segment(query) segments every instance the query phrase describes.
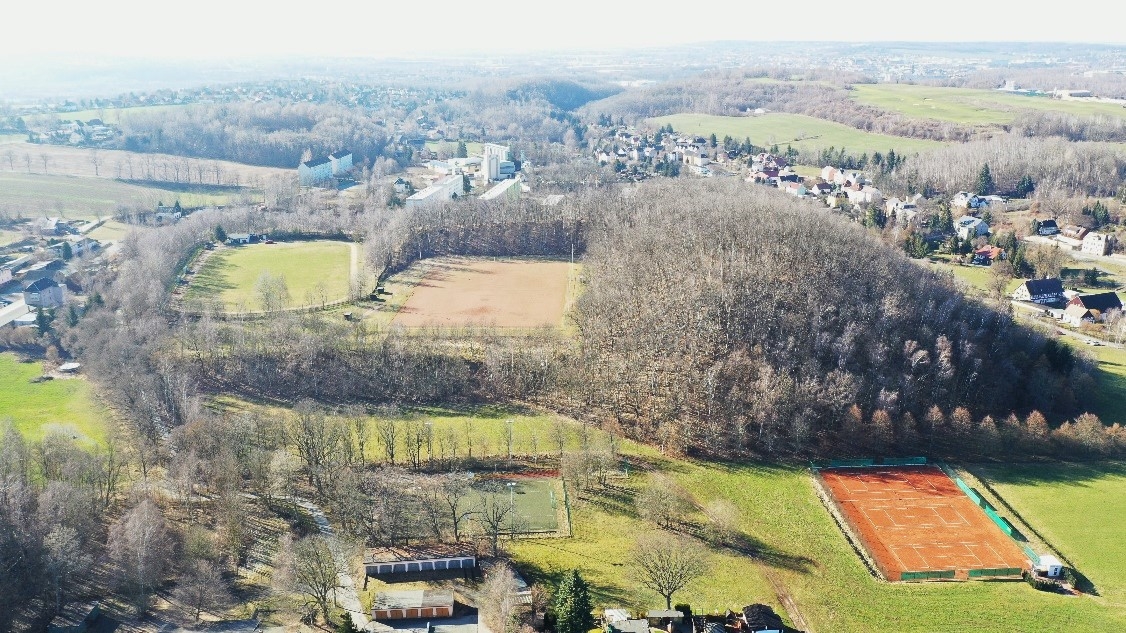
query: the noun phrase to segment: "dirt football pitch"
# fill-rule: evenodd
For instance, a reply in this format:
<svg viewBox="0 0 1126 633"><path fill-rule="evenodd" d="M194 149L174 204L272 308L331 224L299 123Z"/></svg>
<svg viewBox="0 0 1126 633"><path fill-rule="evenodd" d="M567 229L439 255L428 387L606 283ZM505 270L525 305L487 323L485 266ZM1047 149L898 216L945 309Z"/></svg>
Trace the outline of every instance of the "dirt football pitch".
<svg viewBox="0 0 1126 633"><path fill-rule="evenodd" d="M567 292L570 264L566 262L501 258L463 258L447 257L428 260L429 270L414 288L410 297L399 311L393 323L407 327L476 325L499 327L520 327L559 326L562 322Z"/></svg>
<svg viewBox="0 0 1126 633"><path fill-rule="evenodd" d="M906 573L953 571L956 579L968 579L970 570L1010 568L1029 568L1028 560L1021 548L996 526L985 513L939 468L932 466L896 466L863 468L827 468L820 471L821 478L845 519L886 579L893 581L903 580Z"/></svg>

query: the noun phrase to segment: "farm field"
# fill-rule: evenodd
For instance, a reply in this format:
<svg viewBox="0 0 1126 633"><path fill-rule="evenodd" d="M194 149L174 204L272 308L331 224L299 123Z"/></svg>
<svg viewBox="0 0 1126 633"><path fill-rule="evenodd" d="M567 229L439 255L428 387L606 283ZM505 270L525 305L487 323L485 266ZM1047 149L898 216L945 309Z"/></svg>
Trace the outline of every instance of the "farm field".
<svg viewBox="0 0 1126 633"><path fill-rule="evenodd" d="M6 230L0 229L0 248L22 240L23 234L17 231Z"/></svg>
<svg viewBox="0 0 1126 633"><path fill-rule="evenodd" d="M679 114L648 119L653 126L671 125L679 133L702 135L716 134L720 139L729 135L739 140L749 137L753 144L768 147L776 143L783 151L788 144L796 149L817 150L833 147L845 149L856 154L877 152L886 153L889 149L908 154L923 152L943 146L940 142L869 133L841 124L803 115L779 113L771 113L760 116L736 117L697 114Z"/></svg>
<svg viewBox="0 0 1126 633"><path fill-rule="evenodd" d="M0 207L22 212L26 216L62 216L67 218L96 219L113 215L120 206L155 207L158 202L172 203L178 199L183 206L200 206L227 203L230 196L171 191L164 189L137 185L104 178L33 174L0 171Z"/></svg>
<svg viewBox="0 0 1126 633"><path fill-rule="evenodd" d="M77 120L86 121L97 118L108 124L118 124L122 118L134 114L147 114L187 107L186 105L167 104L163 105L140 106L123 108L106 108L90 109L72 112L61 112L29 116L34 121L51 121L56 119L64 121L68 120L72 121Z"/></svg>
<svg viewBox="0 0 1126 633"><path fill-rule="evenodd" d="M1055 99L1044 97L1029 97L986 90L899 84L860 84L852 86L853 98L862 103L913 117L934 119L976 125L998 126L1012 122L1022 110L1050 111L1081 116L1092 116L1096 115L1126 118L1126 109L1119 104Z"/></svg>
<svg viewBox="0 0 1126 633"><path fill-rule="evenodd" d="M29 440L37 440L50 431L66 432L86 442L96 442L104 437L107 412L94 398L92 386L83 378L57 379L36 383L30 382L43 374L42 362L23 363L14 353L0 353L0 422L10 418L21 433Z"/></svg>
<svg viewBox="0 0 1126 633"><path fill-rule="evenodd" d="M198 169L203 168L203 185L216 184L215 168L219 168L219 182L224 185L238 185L259 188L270 177L296 178L295 170L256 166L226 161L190 158L164 154L138 153L121 150L91 149L42 144L7 143L0 152L0 172L28 173L29 169L26 158L30 156L30 172L44 174L43 155L48 157L46 175L92 176L106 178L122 178L132 180L154 180L173 181L177 172L173 168L178 167L181 178L195 182L200 179ZM95 155L101 160L96 170L92 160ZM10 162L9 151L13 156Z"/></svg>
<svg viewBox="0 0 1126 633"><path fill-rule="evenodd" d="M355 245L336 241L312 241L269 244L254 244L238 247L223 247L208 254L191 280L184 297L185 303L219 303L226 312L260 311L263 305L254 287L263 273L284 277L289 295L288 307L298 307L336 301L347 297L352 276L359 268L358 262L353 262Z"/></svg>
<svg viewBox="0 0 1126 633"><path fill-rule="evenodd" d="M448 257L425 260L425 274L413 287L394 318L394 323L405 327L485 325L500 327L519 327L561 326L568 298L570 263L560 261Z"/></svg>
<svg viewBox="0 0 1126 633"><path fill-rule="evenodd" d="M1082 571L1095 586L1102 597L1094 599L1113 607L1120 613L1126 610L1126 541L1123 529L1126 506L1126 463L1119 462L1087 463L1024 464L979 466L971 468L979 477L984 475L1001 496L1024 517L1031 520L1036 530Z"/></svg>

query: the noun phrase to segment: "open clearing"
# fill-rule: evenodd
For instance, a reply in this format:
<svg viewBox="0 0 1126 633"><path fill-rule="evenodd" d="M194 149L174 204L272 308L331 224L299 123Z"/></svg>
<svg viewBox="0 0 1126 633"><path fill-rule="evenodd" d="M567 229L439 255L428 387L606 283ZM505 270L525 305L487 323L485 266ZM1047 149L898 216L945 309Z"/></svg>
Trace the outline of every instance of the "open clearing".
<svg viewBox="0 0 1126 633"><path fill-rule="evenodd" d="M185 184L217 185L215 170L219 171L218 184L245 186L260 188L271 177L295 179L297 171L270 167L262 167L226 161L192 158L163 154L130 152L122 150L92 149L43 144L9 143L0 147L0 172L34 173L52 175L89 176L134 180L167 181L181 180ZM96 170L93 159L96 155L100 161ZM45 170L42 156L48 157Z"/></svg>
<svg viewBox="0 0 1126 633"><path fill-rule="evenodd" d="M1126 464L1121 462L1085 463L1054 463L1044 464L989 465L971 468L977 476L986 478L1009 505L1031 522L1036 530L1084 573L1107 603L1121 612L1126 610Z"/></svg>
<svg viewBox="0 0 1126 633"><path fill-rule="evenodd" d="M482 258L445 257L425 260L426 271L396 315L394 323L405 327L481 325L499 327L522 327L561 326L567 301L571 265L567 262L506 258Z"/></svg>
<svg viewBox="0 0 1126 633"><path fill-rule="evenodd" d="M112 216L120 206L154 208L160 202L171 204L178 200L186 207L227 204L231 196L186 191L178 192L160 188L137 185L104 178L0 172L0 208L21 212L25 216L60 216L73 219L93 219Z"/></svg>
<svg viewBox="0 0 1126 633"><path fill-rule="evenodd" d="M1029 567L1026 555L944 473L934 465L862 468L822 469L820 476L852 529L859 537L884 577L890 580L906 580L911 572L950 572L953 578L966 579L970 570L1025 569Z"/></svg>
<svg viewBox="0 0 1126 633"><path fill-rule="evenodd" d="M100 441L104 436L104 420L109 413L93 399L91 385L83 378L56 379L35 383L31 381L43 374L42 362L24 363L13 353L0 353L0 423L9 418L13 420L17 429L29 440L37 440L51 430L67 433L83 441Z"/></svg>
<svg viewBox="0 0 1126 633"><path fill-rule="evenodd" d="M837 123L803 115L779 113L772 113L760 116L735 117L698 114L679 114L648 119L654 127L671 124L677 133L707 136L713 133L720 139L729 136L739 140L749 137L754 145L768 147L777 144L783 151L787 145L797 149L818 150L833 147L857 154L878 152L885 153L890 149L907 154L923 152L944 146L941 142L870 133Z"/></svg>
<svg viewBox="0 0 1126 633"><path fill-rule="evenodd" d="M1121 104L1024 96L989 90L897 84L859 84L852 87L853 98L862 103L913 117L934 119L967 124L997 126L1011 123L1020 112L1029 110L1050 111L1080 116L1092 116L1096 115L1126 118L1126 110Z"/></svg>
<svg viewBox="0 0 1126 633"><path fill-rule="evenodd" d="M260 243L237 247L222 247L206 255L203 264L192 278L185 294L185 303L218 303L227 312L261 311L262 304L255 286L263 273L284 277L289 295L286 307L310 306L347 299L352 273L352 243L326 240L269 244Z"/></svg>

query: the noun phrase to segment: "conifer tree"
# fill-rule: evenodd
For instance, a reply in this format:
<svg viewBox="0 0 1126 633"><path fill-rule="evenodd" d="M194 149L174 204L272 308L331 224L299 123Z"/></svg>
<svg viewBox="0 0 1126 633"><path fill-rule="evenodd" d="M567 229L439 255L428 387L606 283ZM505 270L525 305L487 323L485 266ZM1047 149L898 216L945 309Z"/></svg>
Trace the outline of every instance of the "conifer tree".
<svg viewBox="0 0 1126 633"><path fill-rule="evenodd" d="M980 170L975 187L975 192L979 195L985 195L989 194L993 191L995 184L989 167L987 163L985 163Z"/></svg>
<svg viewBox="0 0 1126 633"><path fill-rule="evenodd" d="M592 613L593 607L589 593L589 587L577 570L571 570L563 579L557 588L554 605L557 620L555 629L556 633L586 633L595 626Z"/></svg>

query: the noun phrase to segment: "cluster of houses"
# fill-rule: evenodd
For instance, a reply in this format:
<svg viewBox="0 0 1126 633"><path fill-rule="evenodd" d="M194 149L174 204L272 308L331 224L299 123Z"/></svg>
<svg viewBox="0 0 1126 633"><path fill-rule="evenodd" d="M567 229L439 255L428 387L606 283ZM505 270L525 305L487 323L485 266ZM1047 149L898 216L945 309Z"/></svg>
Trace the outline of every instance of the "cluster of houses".
<svg viewBox="0 0 1126 633"><path fill-rule="evenodd" d="M1085 323L1100 323L1105 321L1109 312L1113 310L1121 311L1123 306L1119 296L1113 291L1089 294L1081 294L1077 292L1065 290L1059 278L1045 278L1025 281L1013 293L1012 298L1017 301L1043 309L1049 314L1067 324L1077 327Z"/></svg>
<svg viewBox="0 0 1126 633"><path fill-rule="evenodd" d="M802 178L789 164L787 158L769 153L761 153L750 158L747 181L775 187L794 196L821 199L829 208L837 208L846 203L858 206L875 206L883 204L892 212L907 211L912 217L915 212L915 204L918 198L901 200L895 198L885 201L883 194L862 172L824 166L818 178Z"/></svg>
<svg viewBox="0 0 1126 633"><path fill-rule="evenodd" d="M93 118L86 121L78 120L61 121L52 127L47 129L28 131L28 141L35 143L43 143L59 145L84 146L100 146L116 139L122 135L121 129L117 125L108 124L97 118Z"/></svg>
<svg viewBox="0 0 1126 633"><path fill-rule="evenodd" d="M102 243L83 234L96 227L94 223L65 221L58 218L40 218L23 226L27 237L0 250L0 326L34 326L36 309L57 309L67 305L68 289L75 290L80 287L77 281L79 272L77 258L98 253L102 250Z"/></svg>
<svg viewBox="0 0 1126 633"><path fill-rule="evenodd" d="M1036 222L1036 232L1038 236L1050 238L1059 243L1086 254L1101 256L1109 255L1113 250L1116 240L1113 235L1096 232L1077 225L1065 225L1062 229L1054 218Z"/></svg>
<svg viewBox="0 0 1126 633"><path fill-rule="evenodd" d="M743 156L740 151L729 150L720 145L712 146L709 139L700 136L662 135L639 132L631 127L616 129L609 138L603 139L593 153L594 158L600 165L609 165L619 162L624 165L674 163L685 166L698 175L711 177L712 173L710 166L714 164L730 166Z"/></svg>

